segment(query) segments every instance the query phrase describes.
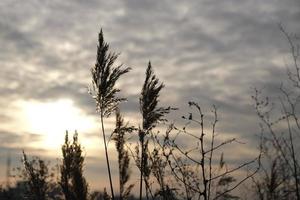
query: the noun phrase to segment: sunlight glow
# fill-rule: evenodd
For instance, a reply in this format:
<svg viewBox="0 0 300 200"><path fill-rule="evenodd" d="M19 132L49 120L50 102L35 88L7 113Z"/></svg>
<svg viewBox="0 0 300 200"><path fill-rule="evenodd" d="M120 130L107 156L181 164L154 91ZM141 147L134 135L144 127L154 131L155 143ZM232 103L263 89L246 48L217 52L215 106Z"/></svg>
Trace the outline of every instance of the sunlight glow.
<svg viewBox="0 0 300 200"><path fill-rule="evenodd" d="M23 113L26 120L26 124L28 131L35 133L40 134L44 136L44 141L42 141L42 144L36 144L33 146L38 146L42 145L47 148L55 148L60 147L64 140L64 136L67 129L72 135L76 129L80 133L86 132L91 130L95 127L95 123L92 118L87 116L84 112L75 106L73 101L69 99L60 99L60 100L49 102L43 102L31 101L22 103Z"/></svg>

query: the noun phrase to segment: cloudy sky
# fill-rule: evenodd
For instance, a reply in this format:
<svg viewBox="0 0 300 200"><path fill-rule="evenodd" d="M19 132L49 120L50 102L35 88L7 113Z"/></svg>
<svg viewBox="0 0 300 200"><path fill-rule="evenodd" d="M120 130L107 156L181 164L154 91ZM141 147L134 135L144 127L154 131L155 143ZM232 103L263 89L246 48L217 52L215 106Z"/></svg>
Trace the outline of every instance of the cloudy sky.
<svg viewBox="0 0 300 200"><path fill-rule="evenodd" d="M247 144L237 147L241 149L235 157L250 157L254 155L257 147L258 120L255 114L251 97L254 87L265 88L266 93L276 96L278 86L285 78L286 65L289 61L289 45L277 26L280 22L289 33L300 33L300 0L189 0L185 1L177 0L131 0L115 1L89 0L85 1L77 0L1 0L0 5L0 128L0 154L1 182L5 179L5 168L7 156L11 157L13 167L20 166L21 150L25 149L28 154L37 155L56 163L60 155L60 148L66 129L72 133L77 129L82 143L85 148L86 162L86 174L92 188L99 188L106 184L98 182L106 178L102 142L99 136L99 120L95 112L95 105L92 99L87 93L87 87L91 82L90 69L95 63L97 35L102 26L106 40L110 43L113 50L121 53L118 62L132 68L131 73L123 77L119 84L123 95L128 97L128 102L122 105L122 110L127 119L139 124L138 98L146 67L150 59L158 77L165 83L166 87L161 95L161 103L181 108L177 113L170 116L174 120L189 111L184 107L189 100L198 101L208 113L212 104L217 105L220 120L218 132L225 136L238 138ZM106 119L108 129L113 125L114 119Z"/></svg>

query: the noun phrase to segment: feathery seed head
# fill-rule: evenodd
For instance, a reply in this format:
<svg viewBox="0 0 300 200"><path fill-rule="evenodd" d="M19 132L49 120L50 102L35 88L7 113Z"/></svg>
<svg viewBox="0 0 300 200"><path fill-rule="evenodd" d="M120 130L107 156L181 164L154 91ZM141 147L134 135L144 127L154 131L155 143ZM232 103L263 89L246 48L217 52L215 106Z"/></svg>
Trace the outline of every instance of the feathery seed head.
<svg viewBox="0 0 300 200"><path fill-rule="evenodd" d="M125 98L121 98L117 97L117 93L121 91L115 87L117 80L124 74L130 71L129 67L124 68L122 64L115 67L115 62L119 54L114 53L109 51L109 44L104 41L103 32L101 28L98 39L97 53L96 64L92 67L91 71L92 77L92 85L89 89L89 92L96 101L96 108L99 113L104 116L108 117L111 113L115 111L117 107L120 102L126 100Z"/></svg>

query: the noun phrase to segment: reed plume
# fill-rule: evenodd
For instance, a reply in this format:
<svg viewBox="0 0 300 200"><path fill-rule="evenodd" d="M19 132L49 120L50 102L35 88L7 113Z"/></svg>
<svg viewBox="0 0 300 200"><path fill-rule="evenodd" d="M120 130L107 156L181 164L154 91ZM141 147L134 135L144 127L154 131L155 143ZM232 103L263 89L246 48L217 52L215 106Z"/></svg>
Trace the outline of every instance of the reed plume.
<svg viewBox="0 0 300 200"><path fill-rule="evenodd" d="M127 99L118 97L117 98L117 93L121 91L115 87L117 80L124 74L130 71L130 68L126 67L124 68L122 64L115 66L115 62L117 59L119 54L114 53L109 51L109 44L104 41L103 32L101 28L98 39L97 56L96 60L96 64L92 67L91 71L92 77L92 85L89 89L90 93L95 100L96 104L96 109L100 116L105 153L106 160L109 179L112 198L114 200L114 196L112 180L107 147L103 118L108 117L115 111L118 106L120 102Z"/></svg>
<svg viewBox="0 0 300 200"><path fill-rule="evenodd" d="M142 199L143 178L145 178L147 167L145 164L147 163L147 149L148 143L145 139L145 136L160 122L166 120L162 117L174 108L168 107L166 108L162 107L158 107L159 98L159 94L162 88L164 88L164 84L159 82L159 79L155 76L151 66L151 62L149 62L146 72L146 76L141 93L140 98L140 110L143 118L142 127L139 131L139 139L141 147L140 171L140 200Z"/></svg>
<svg viewBox="0 0 300 200"><path fill-rule="evenodd" d="M128 126L128 123L125 124L122 116L120 112L118 108L116 111L116 127L114 131L113 136L112 138L115 143L118 155L119 175L119 187L120 194L119 199L122 200L126 200L130 194L131 191L134 185L130 184L127 188L125 184L129 181L130 175L130 168L129 170L130 159L128 150L126 150L125 146L126 142L126 138L125 134L127 133L131 133L136 128Z"/></svg>

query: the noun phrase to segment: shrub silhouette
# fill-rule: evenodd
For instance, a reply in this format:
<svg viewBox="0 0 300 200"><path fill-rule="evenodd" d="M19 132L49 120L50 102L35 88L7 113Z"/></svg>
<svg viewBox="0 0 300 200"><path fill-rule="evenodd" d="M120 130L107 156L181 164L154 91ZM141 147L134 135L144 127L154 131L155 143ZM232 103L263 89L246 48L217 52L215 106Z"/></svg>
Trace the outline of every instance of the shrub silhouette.
<svg viewBox="0 0 300 200"><path fill-rule="evenodd" d="M60 168L61 174L60 182L59 183L61 187L64 194L66 200L88 200L88 185L85 178L84 179L83 172L84 158L82 154L82 150L81 146L78 141L78 135L76 131L73 137L73 141L72 143L69 141L68 132L66 132L64 145L62 147L63 162Z"/></svg>
<svg viewBox="0 0 300 200"><path fill-rule="evenodd" d="M21 176L24 180L25 182L25 186L26 190L24 198L30 199L33 200L46 200L47 198L47 193L49 189L49 183L48 181L50 177L49 171L47 165L44 161L39 158L35 158L31 160L28 159L27 156L23 150L23 159L22 159L24 167L24 170L21 171Z"/></svg>
<svg viewBox="0 0 300 200"><path fill-rule="evenodd" d="M253 179L255 189L257 194L257 198L262 200L267 199L300 199L300 182L299 178L300 174L299 161L299 133L300 129L299 114L299 103L300 95L299 91L300 87L300 69L298 64L300 55L299 48L299 38L293 34L289 34L280 24L279 28L287 40L290 47L290 52L292 60L292 66L289 66L287 72L288 77L286 84L281 83L278 94L279 98L274 98L264 95L261 90L255 88L255 93L253 97L257 114L261 121L262 143L262 148L264 151L265 163L262 167L260 175L261 178Z"/></svg>

